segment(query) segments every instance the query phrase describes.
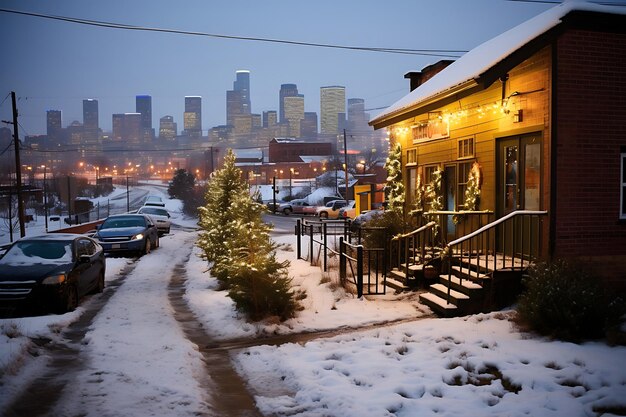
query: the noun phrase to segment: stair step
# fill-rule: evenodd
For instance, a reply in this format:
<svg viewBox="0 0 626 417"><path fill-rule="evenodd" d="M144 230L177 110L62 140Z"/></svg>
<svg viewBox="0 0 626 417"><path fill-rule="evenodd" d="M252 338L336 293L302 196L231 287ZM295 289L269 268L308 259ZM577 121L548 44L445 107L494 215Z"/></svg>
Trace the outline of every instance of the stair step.
<svg viewBox="0 0 626 417"><path fill-rule="evenodd" d="M469 296L461 292L451 289L450 290L450 296L452 304L458 305L462 302L467 301L471 298ZM430 286L431 291L435 294L444 299L448 298L447 297L448 288L444 284L438 283L440 284L434 284Z"/></svg>
<svg viewBox="0 0 626 417"><path fill-rule="evenodd" d="M393 289L397 292L402 292L410 290L411 289L402 282L389 277L387 277L385 281L385 285Z"/></svg>
<svg viewBox="0 0 626 417"><path fill-rule="evenodd" d="M408 269L413 272L422 270L423 268L423 264L419 263L409 263L408 265ZM404 263L400 265L403 269L406 268L407 264L405 263Z"/></svg>
<svg viewBox="0 0 626 417"><path fill-rule="evenodd" d="M446 317L452 317L458 315L459 311L457 306L449 303L444 299L432 293L424 293L419 295L419 298L422 303L430 307L433 311Z"/></svg>
<svg viewBox="0 0 626 417"><path fill-rule="evenodd" d="M461 279L453 275L449 278L453 284L458 287L461 287L469 291L483 290L482 286L468 279L464 279L461 284ZM443 274L440 277L440 281L448 282L448 275Z"/></svg>
<svg viewBox="0 0 626 417"><path fill-rule="evenodd" d="M483 274L479 272L469 269L465 267L461 268L460 266L452 266L452 270L469 277L472 279L477 280L491 279L490 275Z"/></svg>
<svg viewBox="0 0 626 417"><path fill-rule="evenodd" d="M405 272L396 268L395 268L390 271L390 275L399 281L406 282L407 277L406 276Z"/></svg>

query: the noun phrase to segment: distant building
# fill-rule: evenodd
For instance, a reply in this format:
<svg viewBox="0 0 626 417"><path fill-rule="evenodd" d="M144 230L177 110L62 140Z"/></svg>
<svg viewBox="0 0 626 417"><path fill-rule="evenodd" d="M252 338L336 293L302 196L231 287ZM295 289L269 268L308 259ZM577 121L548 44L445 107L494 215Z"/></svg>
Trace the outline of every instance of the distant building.
<svg viewBox="0 0 626 417"><path fill-rule="evenodd" d="M285 112L284 99L288 97L298 96L298 90L296 84L282 84L279 93L279 108L280 112L279 117L279 123L287 123Z"/></svg>
<svg viewBox="0 0 626 417"><path fill-rule="evenodd" d="M341 86L327 86L320 89L320 103L321 119L320 132L323 134L335 134L339 132L341 123L345 120L346 107L345 100L345 87Z"/></svg>
<svg viewBox="0 0 626 417"><path fill-rule="evenodd" d="M202 98L199 96L186 96L185 99L184 126L184 130L183 134L192 137L200 138L202 133L201 116L201 102Z"/></svg>
<svg viewBox="0 0 626 417"><path fill-rule="evenodd" d="M48 110L46 115L47 123L47 138L50 143L55 142L57 143L61 141L62 133L62 112L59 110Z"/></svg>
<svg viewBox="0 0 626 417"><path fill-rule="evenodd" d="M127 144L134 145L142 143L143 139L141 119L141 113L125 113L123 114L112 114L112 122L113 130L111 140L113 142L123 142Z"/></svg>
<svg viewBox="0 0 626 417"><path fill-rule="evenodd" d="M145 142L151 142L154 137L154 131L152 125L152 100L151 96L147 95L137 95L136 98L136 113L141 114L141 123L142 135Z"/></svg>
<svg viewBox="0 0 626 417"><path fill-rule="evenodd" d="M275 138L269 142L269 163L294 162L303 162L301 157L306 156L328 156L333 155L333 147L331 143L323 142L309 142L301 140L297 140L292 138Z"/></svg>
<svg viewBox="0 0 626 417"><path fill-rule="evenodd" d="M86 145L94 145L99 143L99 120L98 101L94 99L85 99L83 102L83 132L82 143Z"/></svg>
<svg viewBox="0 0 626 417"><path fill-rule="evenodd" d="M304 112L304 118L301 123L300 130L300 136L309 139L313 139L317 138L317 134L318 132L317 128L318 120L316 112Z"/></svg>
<svg viewBox="0 0 626 417"><path fill-rule="evenodd" d="M177 135L177 125L174 121L172 116L167 115L161 118L160 117L159 132L159 138L162 140L174 140Z"/></svg>
<svg viewBox="0 0 626 417"><path fill-rule="evenodd" d="M233 85L233 90L240 92L241 98L242 114L251 114L250 84L250 71L246 70L237 70L236 73L236 80Z"/></svg>
<svg viewBox="0 0 626 417"><path fill-rule="evenodd" d="M262 115L263 119L263 127L266 128L270 128L277 124L278 120L277 113L276 111L264 111Z"/></svg>
<svg viewBox="0 0 626 417"><path fill-rule="evenodd" d="M295 137L300 137L300 130L301 122L304 118L304 97L301 93L297 95L284 97L284 106L285 118L289 126L289 131L288 136Z"/></svg>

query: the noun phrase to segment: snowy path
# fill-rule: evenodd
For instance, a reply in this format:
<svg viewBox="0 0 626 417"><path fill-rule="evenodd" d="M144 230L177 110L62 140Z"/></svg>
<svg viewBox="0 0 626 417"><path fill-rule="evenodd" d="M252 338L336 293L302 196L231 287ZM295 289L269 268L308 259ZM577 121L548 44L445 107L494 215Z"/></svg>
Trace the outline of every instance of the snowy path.
<svg viewBox="0 0 626 417"><path fill-rule="evenodd" d="M168 285L174 266L188 257L194 234L180 232L173 236L162 240L162 247L139 260L136 267L95 319L83 342L86 346L81 352L85 364L65 391L57 406L50 415L79 416L138 416L142 415L183 416L211 415L206 394L198 381L203 376L204 370L201 356L194 345L188 341L173 315L173 310L168 300Z"/></svg>

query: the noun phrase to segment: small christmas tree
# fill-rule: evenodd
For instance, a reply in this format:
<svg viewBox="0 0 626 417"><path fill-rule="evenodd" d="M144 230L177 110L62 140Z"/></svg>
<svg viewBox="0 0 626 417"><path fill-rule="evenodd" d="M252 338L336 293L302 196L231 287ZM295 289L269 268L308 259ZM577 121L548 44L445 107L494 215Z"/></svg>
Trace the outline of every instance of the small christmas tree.
<svg viewBox="0 0 626 417"><path fill-rule="evenodd" d="M430 207L430 211L439 211L443 209L443 203L442 180L442 171L438 168L432 173L432 177L430 182L427 186L425 192L425 200L429 203Z"/></svg>
<svg viewBox="0 0 626 417"><path fill-rule="evenodd" d="M478 210L480 200L482 181L481 165L476 162L474 162L470 171L468 175L467 187L465 191L464 210L471 211Z"/></svg>
<svg viewBox="0 0 626 417"><path fill-rule="evenodd" d="M387 208L402 214L405 200L405 188L402 179L402 166L401 164L402 150L401 146L398 142L389 153L385 166L388 176L386 182L385 188L387 203L388 203Z"/></svg>
<svg viewBox="0 0 626 417"><path fill-rule="evenodd" d="M229 295L235 303L238 309L247 314L250 319L259 320L269 316L276 316L281 320L293 317L300 308L298 299L305 297L304 293L295 293L291 288L291 281L287 273L288 262L277 262L276 257L276 247L269 235L271 226L263 222L262 217L266 207L255 201L257 196L250 196L245 182L241 176L241 171L235 167L235 155L230 149L224 159L224 167L216 172L207 188L206 197L206 206L200 208L200 219L199 224L203 230L200 234L197 244L203 251L203 257L212 262L211 273L224 285L229 288Z"/></svg>

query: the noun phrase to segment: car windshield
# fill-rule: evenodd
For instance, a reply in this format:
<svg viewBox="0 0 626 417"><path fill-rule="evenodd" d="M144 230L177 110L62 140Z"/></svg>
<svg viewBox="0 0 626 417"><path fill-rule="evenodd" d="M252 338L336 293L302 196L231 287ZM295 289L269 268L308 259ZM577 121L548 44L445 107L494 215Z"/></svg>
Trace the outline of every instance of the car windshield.
<svg viewBox="0 0 626 417"><path fill-rule="evenodd" d="M15 243L0 261L4 265L16 266L38 264L62 264L71 262L73 258L72 253L72 245L71 241L43 241L32 240Z"/></svg>
<svg viewBox="0 0 626 417"><path fill-rule="evenodd" d="M129 227L145 227L145 220L141 217L134 218L130 218L126 217L127 218L120 218L108 219L101 225L100 229L122 228Z"/></svg>

